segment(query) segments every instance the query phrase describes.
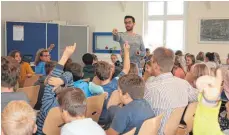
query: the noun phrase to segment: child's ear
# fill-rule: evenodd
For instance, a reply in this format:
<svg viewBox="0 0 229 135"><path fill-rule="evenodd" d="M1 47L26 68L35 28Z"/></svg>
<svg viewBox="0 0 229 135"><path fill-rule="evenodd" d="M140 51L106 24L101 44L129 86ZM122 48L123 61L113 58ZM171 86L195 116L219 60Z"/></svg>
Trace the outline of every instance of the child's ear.
<svg viewBox="0 0 229 135"><path fill-rule="evenodd" d="M128 93L126 93L123 95L124 99L132 99Z"/></svg>

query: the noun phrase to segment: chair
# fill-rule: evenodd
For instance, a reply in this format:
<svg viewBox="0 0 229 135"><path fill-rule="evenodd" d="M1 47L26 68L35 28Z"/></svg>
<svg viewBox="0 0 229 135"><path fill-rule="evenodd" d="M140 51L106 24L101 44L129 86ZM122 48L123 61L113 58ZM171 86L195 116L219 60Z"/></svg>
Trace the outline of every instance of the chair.
<svg viewBox="0 0 229 135"><path fill-rule="evenodd" d="M188 106L184 116L184 120L186 124L186 127L182 126L183 125L179 126L179 127L183 128L185 131L184 135L185 134L186 135L190 132L192 131L193 127L194 117L198 103L199 102L192 102L194 103L190 103Z"/></svg>
<svg viewBox="0 0 229 135"><path fill-rule="evenodd" d="M26 77L23 87L26 87L33 86L36 81L38 80L41 75L36 74L31 77L27 78Z"/></svg>
<svg viewBox="0 0 229 135"><path fill-rule="evenodd" d="M158 135L158 131L160 127L161 122L163 115L164 114L160 114L160 115L153 118L151 118L147 120L145 120L140 129L138 135Z"/></svg>
<svg viewBox="0 0 229 135"><path fill-rule="evenodd" d="M105 100L106 95L104 92L103 94L95 96L94 96L87 98L87 104L86 113L86 117L91 118L96 122L98 122L100 116L102 111L104 102Z"/></svg>
<svg viewBox="0 0 229 135"><path fill-rule="evenodd" d="M116 91L113 91L111 95L107 105L107 110L110 106L115 105L116 105L116 106L120 104L121 102L121 100L119 95L119 91L118 90L114 90Z"/></svg>
<svg viewBox="0 0 229 135"><path fill-rule="evenodd" d="M128 132L122 135L134 135L134 134L136 130L136 128L134 128Z"/></svg>
<svg viewBox="0 0 229 135"><path fill-rule="evenodd" d="M61 128L60 125L62 125L64 122L61 116L61 111L59 107L55 107L51 109L49 110L51 111L49 111L44 123L43 129L43 133L47 135L60 135Z"/></svg>
<svg viewBox="0 0 229 135"><path fill-rule="evenodd" d="M185 107L180 107L182 108L176 108L171 114L165 126L164 133L166 135L176 135L177 130L180 123L181 118L184 111Z"/></svg>
<svg viewBox="0 0 229 135"><path fill-rule="evenodd" d="M33 86L21 88L18 89L17 92L24 92L27 96L30 101L31 106L34 107L37 101L38 97L38 95L40 87L38 84L37 86Z"/></svg>

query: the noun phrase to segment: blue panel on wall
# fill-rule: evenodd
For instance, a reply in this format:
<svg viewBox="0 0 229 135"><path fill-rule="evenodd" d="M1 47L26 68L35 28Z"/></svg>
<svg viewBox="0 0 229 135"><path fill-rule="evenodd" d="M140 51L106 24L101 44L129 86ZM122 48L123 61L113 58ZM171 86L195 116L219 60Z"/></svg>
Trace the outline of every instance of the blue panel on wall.
<svg viewBox="0 0 229 135"><path fill-rule="evenodd" d="M16 49L17 50L19 50L22 54L23 55L33 55L33 61L35 58L35 56L38 49L42 48L46 48L46 24L44 23L39 23L21 22L6 22L7 34L7 56L9 52ZM13 26L15 25L20 25L24 26L24 41L13 41Z"/></svg>
<svg viewBox="0 0 229 135"><path fill-rule="evenodd" d="M47 24L47 47L51 46L49 45L51 44L55 44L55 46L53 50L51 52L51 59L57 61L58 61L58 24Z"/></svg>

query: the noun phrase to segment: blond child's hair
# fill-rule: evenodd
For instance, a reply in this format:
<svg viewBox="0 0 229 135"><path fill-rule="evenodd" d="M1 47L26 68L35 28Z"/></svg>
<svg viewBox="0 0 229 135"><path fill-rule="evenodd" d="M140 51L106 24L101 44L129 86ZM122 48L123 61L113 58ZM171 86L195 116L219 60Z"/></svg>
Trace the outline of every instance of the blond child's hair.
<svg viewBox="0 0 229 135"><path fill-rule="evenodd" d="M35 132L36 124L36 113L30 105L24 101L11 101L4 109L1 115L2 118L1 123L2 127L2 131L4 135L31 135Z"/></svg>

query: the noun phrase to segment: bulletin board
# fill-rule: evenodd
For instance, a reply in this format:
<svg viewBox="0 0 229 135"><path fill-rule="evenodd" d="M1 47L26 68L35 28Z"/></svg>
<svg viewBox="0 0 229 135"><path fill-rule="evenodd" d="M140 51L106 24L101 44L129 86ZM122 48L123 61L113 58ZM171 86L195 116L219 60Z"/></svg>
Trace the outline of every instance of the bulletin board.
<svg viewBox="0 0 229 135"><path fill-rule="evenodd" d="M121 50L119 42L114 41L113 38L112 33L110 32L94 32L93 35L93 52L96 53L113 53L120 54L120 50Z"/></svg>
<svg viewBox="0 0 229 135"><path fill-rule="evenodd" d="M45 23L31 22L11 22L7 21L6 24L6 34L5 32L6 38L6 55L7 55L13 50L18 50L20 51L22 55L28 55L32 56L33 61L34 61L37 50L42 49L40 48L45 48L49 47L50 44L55 44L55 48L50 52L51 54L52 60L58 60L58 24Z"/></svg>

